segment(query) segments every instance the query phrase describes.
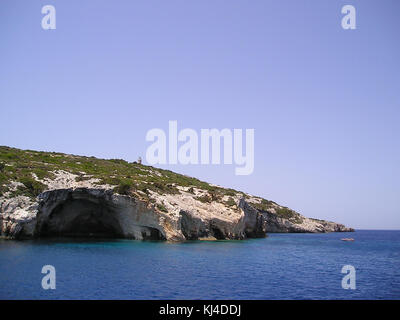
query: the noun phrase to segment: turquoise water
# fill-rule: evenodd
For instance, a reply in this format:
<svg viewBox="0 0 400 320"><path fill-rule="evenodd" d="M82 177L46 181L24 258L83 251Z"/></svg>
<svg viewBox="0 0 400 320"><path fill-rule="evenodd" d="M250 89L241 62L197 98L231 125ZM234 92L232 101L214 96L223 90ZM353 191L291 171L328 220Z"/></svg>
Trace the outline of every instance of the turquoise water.
<svg viewBox="0 0 400 320"><path fill-rule="evenodd" d="M354 233L309 234L270 234L268 238L242 241L189 242L183 243L145 242L125 240L105 241L72 240L44 241L0 241L0 299L7 299L400 299L400 231L358 231ZM43 265L53 265L56 269L56 290L43 290L41 286L42 277L41 270ZM350 264L356 268L356 290L344 290L341 286L342 276L341 267ZM354 237L356 242L339 241L344 237Z"/></svg>

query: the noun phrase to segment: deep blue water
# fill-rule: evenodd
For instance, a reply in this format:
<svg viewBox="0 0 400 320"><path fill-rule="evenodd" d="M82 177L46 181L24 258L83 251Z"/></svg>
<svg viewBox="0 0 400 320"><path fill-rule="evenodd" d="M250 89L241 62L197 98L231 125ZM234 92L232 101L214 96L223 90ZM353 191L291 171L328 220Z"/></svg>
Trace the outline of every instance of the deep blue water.
<svg viewBox="0 0 400 320"><path fill-rule="evenodd" d="M0 240L0 299L400 299L400 231L358 231L354 233L306 234L270 234L268 238L239 241L190 242L184 243L146 242L125 240L107 241L72 240L46 241L12 241ZM356 268L356 290L343 290L341 284L342 276L341 267L350 264ZM42 266L50 264L56 268L56 290L42 290ZM354 237L356 242L339 241L344 237Z"/></svg>

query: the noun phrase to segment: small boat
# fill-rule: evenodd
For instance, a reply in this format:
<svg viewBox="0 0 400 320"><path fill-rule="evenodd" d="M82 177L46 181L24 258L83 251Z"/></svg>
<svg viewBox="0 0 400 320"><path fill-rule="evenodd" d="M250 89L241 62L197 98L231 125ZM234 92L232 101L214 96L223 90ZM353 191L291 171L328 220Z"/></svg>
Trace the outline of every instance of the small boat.
<svg viewBox="0 0 400 320"><path fill-rule="evenodd" d="M340 240L345 241L354 241L354 239L352 238L343 238Z"/></svg>

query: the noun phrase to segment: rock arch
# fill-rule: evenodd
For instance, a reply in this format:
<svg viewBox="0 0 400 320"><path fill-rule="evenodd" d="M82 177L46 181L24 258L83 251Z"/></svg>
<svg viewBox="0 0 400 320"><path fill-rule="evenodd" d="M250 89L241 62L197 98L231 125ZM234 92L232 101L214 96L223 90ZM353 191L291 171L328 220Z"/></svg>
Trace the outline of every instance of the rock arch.
<svg viewBox="0 0 400 320"><path fill-rule="evenodd" d="M157 227L157 220L152 223L144 223L140 219L139 211L143 208L143 204L134 202L134 200L122 198L120 199L109 190L80 188L82 189L61 189L49 191L42 194L42 198L39 205L35 233L35 237L85 237L108 238L128 238L142 240L165 240L165 236ZM129 201L126 204L124 200Z"/></svg>

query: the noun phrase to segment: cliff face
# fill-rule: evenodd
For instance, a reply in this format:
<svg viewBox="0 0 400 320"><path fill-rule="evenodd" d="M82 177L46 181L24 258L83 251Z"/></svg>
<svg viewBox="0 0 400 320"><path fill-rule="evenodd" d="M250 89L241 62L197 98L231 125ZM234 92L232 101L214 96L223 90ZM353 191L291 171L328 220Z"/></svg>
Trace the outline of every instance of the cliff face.
<svg viewBox="0 0 400 320"><path fill-rule="evenodd" d="M353 231L340 224L307 218L297 214L290 218L279 217L273 208L266 210L257 209L259 199L255 197L238 197L234 200L235 204L230 206L218 202L204 203L198 200L189 192L182 190L180 194L166 195L152 194L153 201L146 201L135 195L131 196L117 194L110 188L75 187L69 188L58 188L43 192L35 200L22 196L0 199L0 230L2 236L17 239L40 237L78 237L127 238L141 240L168 240L175 241L209 239L239 239L265 237L267 232L320 232ZM161 211L158 203L164 204Z"/></svg>
<svg viewBox="0 0 400 320"><path fill-rule="evenodd" d="M337 232L353 232L354 230L343 225L333 222L309 218L300 215L298 216L301 220L301 222L297 222L289 219L282 218L273 213L269 212L263 212L264 217L267 221L267 225L266 232L269 233L314 233Z"/></svg>
<svg viewBox="0 0 400 320"><path fill-rule="evenodd" d="M35 171L34 153L23 154L29 160L30 170L26 171L26 164L20 161L9 161L6 165L12 173L9 177L18 177L18 166L24 168L24 176L19 180L9 180L1 186L5 192L0 193L0 236L17 239L40 237L100 237L180 241L184 240L219 239L241 239L259 237L265 237L267 232L328 232L353 230L337 223L307 218L288 208L282 207L274 202L233 190L210 185L195 179L146 166L113 161L99 162L90 158L73 156L73 161L79 165L83 163L86 170L91 163L95 168L89 174L83 171L63 170L53 164L50 156L44 164L47 171ZM95 174L111 163L112 172L106 176L119 177L115 180L100 178ZM72 159L69 155L53 155L52 157L61 158L64 167L65 162ZM122 170L125 179L122 184L119 175Z"/></svg>
<svg viewBox="0 0 400 320"><path fill-rule="evenodd" d="M1 218L0 222L2 235L12 238L53 237L80 237L125 238L141 240L167 240L176 241L206 239L244 239L250 237L266 237L266 221L263 215L256 210L246 206L246 202L242 199L241 204L244 208L236 211L222 210L209 213L206 217L198 213L206 208L187 208L183 209L179 207L167 212L159 211L157 207L143 200L130 196L116 194L106 189L73 188L69 189L57 189L45 192L39 195L37 202L31 202L28 198L21 196L7 200L1 200Z"/></svg>

